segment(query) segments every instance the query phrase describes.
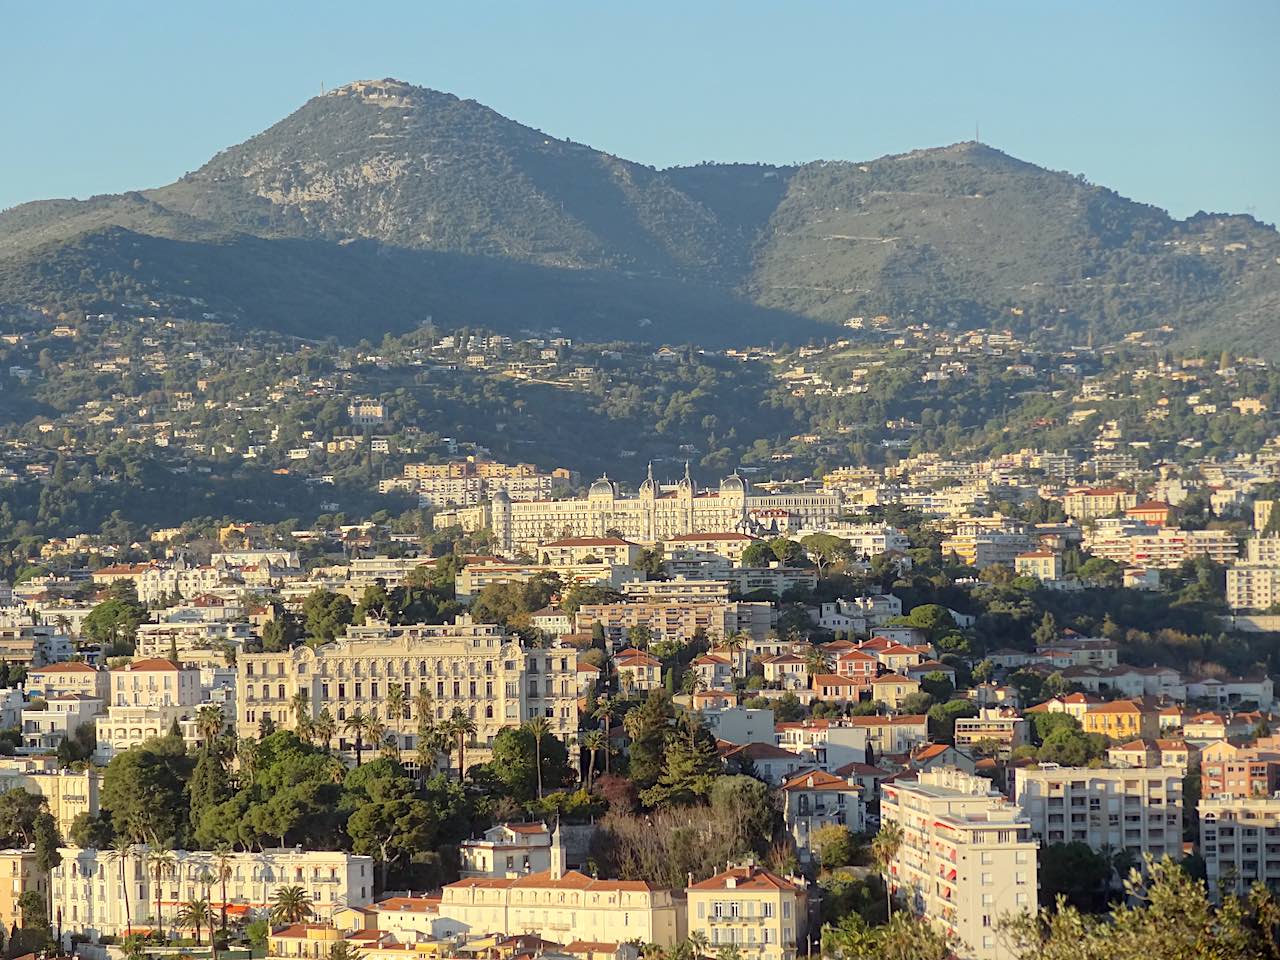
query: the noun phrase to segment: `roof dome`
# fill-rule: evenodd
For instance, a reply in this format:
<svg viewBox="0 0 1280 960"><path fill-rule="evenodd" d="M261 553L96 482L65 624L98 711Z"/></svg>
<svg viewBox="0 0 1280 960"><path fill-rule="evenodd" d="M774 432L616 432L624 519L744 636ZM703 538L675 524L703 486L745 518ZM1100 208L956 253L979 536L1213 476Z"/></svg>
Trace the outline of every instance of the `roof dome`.
<svg viewBox="0 0 1280 960"><path fill-rule="evenodd" d="M588 494L589 499L616 499L617 493L617 485L604 474L598 479L591 484Z"/></svg>
<svg viewBox="0 0 1280 960"><path fill-rule="evenodd" d="M736 472L721 480L720 487L720 493L723 495L745 495L747 488L746 481Z"/></svg>

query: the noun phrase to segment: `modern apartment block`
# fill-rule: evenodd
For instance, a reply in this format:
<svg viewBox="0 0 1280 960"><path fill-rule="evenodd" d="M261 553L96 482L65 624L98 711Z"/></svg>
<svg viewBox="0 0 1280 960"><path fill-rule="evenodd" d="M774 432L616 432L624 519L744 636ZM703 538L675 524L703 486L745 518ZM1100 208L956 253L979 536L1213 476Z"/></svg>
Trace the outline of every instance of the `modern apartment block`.
<svg viewBox="0 0 1280 960"><path fill-rule="evenodd" d="M326 708L340 726L339 748L347 752L355 745L341 729L343 722L356 713L380 717L403 751L415 751L417 719L412 704L421 692L430 696L435 720L444 721L459 708L477 724L476 749L468 748L466 758L475 764L488 760L487 747L503 727L515 727L534 717L546 717L553 733L569 744L577 728L576 657L570 647L526 648L499 626L473 623L461 615L454 624L391 626L382 623L348 628L347 637L315 648L303 645L284 652L243 654L237 659L236 724L239 736L255 736L264 717L283 728L296 723L292 701L296 693L305 692L313 716ZM394 685L403 689L405 708L400 718L386 715L385 696Z"/></svg>
<svg viewBox="0 0 1280 960"><path fill-rule="evenodd" d="M1045 764L1036 768L1015 768L1013 797L1031 823L1033 832L1047 845L1075 842L1084 842L1094 849L1126 850L1137 856L1181 858L1182 777L1175 767L1100 769Z"/></svg>
<svg viewBox="0 0 1280 960"><path fill-rule="evenodd" d="M891 890L917 914L931 920L960 942L956 956L978 960L996 960L1004 956L996 926L1004 917L1037 909L1037 843L1029 820L1016 805L992 788L991 781L948 766L921 772L917 780L888 782L881 787L881 821L900 825L903 840L889 869Z"/></svg>
<svg viewBox="0 0 1280 960"><path fill-rule="evenodd" d="M1226 893L1244 894L1254 882L1262 882L1273 889L1280 885L1280 796L1222 797L1201 800L1199 805L1200 851L1205 861L1209 893L1216 897Z"/></svg>

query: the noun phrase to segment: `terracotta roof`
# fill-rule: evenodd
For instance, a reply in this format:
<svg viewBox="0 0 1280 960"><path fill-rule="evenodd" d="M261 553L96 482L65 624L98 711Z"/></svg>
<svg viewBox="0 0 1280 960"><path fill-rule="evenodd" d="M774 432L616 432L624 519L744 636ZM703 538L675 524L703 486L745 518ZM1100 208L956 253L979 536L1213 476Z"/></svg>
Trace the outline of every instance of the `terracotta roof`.
<svg viewBox="0 0 1280 960"><path fill-rule="evenodd" d="M574 940L563 948L564 952L571 953L616 953L620 944L614 942L598 942Z"/></svg>
<svg viewBox="0 0 1280 960"><path fill-rule="evenodd" d="M541 822L520 822L518 823L509 823L501 824L504 828L516 833L530 834L534 834L547 832L548 828L546 824Z"/></svg>
<svg viewBox="0 0 1280 960"><path fill-rule="evenodd" d="M815 687L824 686L857 687L863 686L863 681L854 678L833 674L818 674L813 677L812 685Z"/></svg>
<svg viewBox="0 0 1280 960"><path fill-rule="evenodd" d="M388 897L373 904L375 909L391 911L427 913L437 911L440 903L440 897Z"/></svg>
<svg viewBox="0 0 1280 960"><path fill-rule="evenodd" d="M812 770L797 774L786 781L780 788L786 791L817 790L834 790L838 791L860 793L862 789L856 784L852 784L846 779L822 770Z"/></svg>
<svg viewBox="0 0 1280 960"><path fill-rule="evenodd" d="M729 744L722 755L725 759L743 757L753 760L778 759L789 759L800 760L799 755L770 743L754 742L743 745Z"/></svg>
<svg viewBox="0 0 1280 960"><path fill-rule="evenodd" d="M792 882L760 867L749 866L731 868L712 877L690 886L688 890L718 890L729 889L729 883L732 879L735 889L774 890L794 891L799 889Z"/></svg>
<svg viewBox="0 0 1280 960"><path fill-rule="evenodd" d="M95 668L83 662L64 662L54 663L31 670L31 675L54 673L96 673Z"/></svg>
<svg viewBox="0 0 1280 960"><path fill-rule="evenodd" d="M918 683L911 678L895 673L888 673L874 678L870 680L870 684L899 683Z"/></svg>
<svg viewBox="0 0 1280 960"><path fill-rule="evenodd" d="M171 660L159 658L150 658L148 659L138 660L114 669L113 672L158 671L177 671L181 669Z"/></svg>
<svg viewBox="0 0 1280 960"><path fill-rule="evenodd" d="M514 879L498 878L467 878L448 885L445 889L474 887L495 888L537 888L578 889L594 891L636 891L643 892L663 889L642 881L597 880L577 871L567 871L558 879L552 876L551 871L547 870L522 876Z"/></svg>

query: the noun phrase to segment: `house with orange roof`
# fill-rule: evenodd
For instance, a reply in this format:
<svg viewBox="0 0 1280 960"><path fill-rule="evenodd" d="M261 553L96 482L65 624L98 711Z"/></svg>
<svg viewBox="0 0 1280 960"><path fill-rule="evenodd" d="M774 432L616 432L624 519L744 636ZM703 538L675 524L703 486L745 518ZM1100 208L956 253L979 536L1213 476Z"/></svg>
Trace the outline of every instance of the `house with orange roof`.
<svg viewBox="0 0 1280 960"><path fill-rule="evenodd" d="M855 778L848 778L820 770L809 770L794 774L781 785L784 821L803 863L813 859L810 843L814 834L823 828L833 826L845 828L854 833L863 833L865 825L865 807L862 797L862 788Z"/></svg>
<svg viewBox="0 0 1280 960"><path fill-rule="evenodd" d="M836 656L835 667L835 673L841 676L868 682L879 673L880 661L876 656L856 648L843 651Z"/></svg>
<svg viewBox="0 0 1280 960"><path fill-rule="evenodd" d="M807 663L804 659L793 653L785 653L775 656L769 657L761 661L765 683L785 690L793 690L804 689L808 683Z"/></svg>
<svg viewBox="0 0 1280 960"><path fill-rule="evenodd" d="M474 877L504 877L511 878L550 869L551 863L552 831L545 822L500 823L486 830L480 838L463 841L459 846L460 874L463 878Z"/></svg>
<svg viewBox="0 0 1280 960"><path fill-rule="evenodd" d="M732 688L735 673L733 661L728 654L716 651L712 651L694 658L691 665L694 671L700 679L705 689L712 690Z"/></svg>
<svg viewBox="0 0 1280 960"><path fill-rule="evenodd" d="M777 785L806 766L805 761L799 754L770 743L756 742L738 745L722 741L719 748L722 761L730 772L748 772L773 785Z"/></svg>
<svg viewBox="0 0 1280 960"><path fill-rule="evenodd" d="M887 673L875 678L870 681L872 699L883 703L895 710L900 708L903 700L912 694L919 692L920 688L919 681L903 675L894 673Z"/></svg>
<svg viewBox="0 0 1280 960"><path fill-rule="evenodd" d="M927 743L916 746L909 755L907 761L907 770L918 771L946 767L956 768L970 774L975 772L975 759L968 753L950 744L940 743Z"/></svg>
<svg viewBox="0 0 1280 960"><path fill-rule="evenodd" d="M614 665L619 678L620 685L624 690L645 691L660 688L662 681L661 671L662 667L661 661L646 652L633 648L627 648L614 655Z"/></svg>
<svg viewBox="0 0 1280 960"><path fill-rule="evenodd" d="M1159 733L1158 711L1138 700L1117 700L1090 705L1081 721L1084 732L1101 734L1115 740L1125 742L1137 738L1156 738Z"/></svg>
<svg viewBox="0 0 1280 960"><path fill-rule="evenodd" d="M727 869L709 878L690 885L686 890L689 937L700 934L713 952L722 947L734 946L740 956L754 960L795 960L806 941L808 909L808 882L798 877L784 877L748 862Z"/></svg>
<svg viewBox="0 0 1280 960"><path fill-rule="evenodd" d="M812 676L811 687L815 696L819 699L840 705L860 701L863 693L869 690L868 682L859 678L843 677L836 674L823 673Z"/></svg>

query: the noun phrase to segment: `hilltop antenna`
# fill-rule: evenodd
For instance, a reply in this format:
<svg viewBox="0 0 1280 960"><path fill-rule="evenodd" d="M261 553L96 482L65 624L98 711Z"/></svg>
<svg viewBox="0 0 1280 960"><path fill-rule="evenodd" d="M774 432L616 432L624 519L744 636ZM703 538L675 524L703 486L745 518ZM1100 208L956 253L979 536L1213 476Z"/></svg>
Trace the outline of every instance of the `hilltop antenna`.
<svg viewBox="0 0 1280 960"><path fill-rule="evenodd" d="M323 81L321 81L320 86L320 92L321 96L325 95L325 85Z"/></svg>
<svg viewBox="0 0 1280 960"><path fill-rule="evenodd" d="M977 121L975 121L975 143L980 143L980 123Z"/></svg>

